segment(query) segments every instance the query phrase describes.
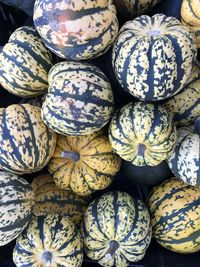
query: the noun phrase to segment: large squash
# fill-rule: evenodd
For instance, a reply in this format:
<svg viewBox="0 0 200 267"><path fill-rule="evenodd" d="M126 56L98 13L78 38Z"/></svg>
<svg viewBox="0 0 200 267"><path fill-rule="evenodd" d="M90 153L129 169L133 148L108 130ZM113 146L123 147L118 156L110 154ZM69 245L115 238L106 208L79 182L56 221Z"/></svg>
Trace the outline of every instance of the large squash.
<svg viewBox="0 0 200 267"><path fill-rule="evenodd" d="M20 174L27 173L35 172L43 168L47 164L51 157L54 151L56 143L56 134L50 129L48 129L41 119L41 115L40 108L36 106L32 106L29 104L14 104L4 108L0 108L0 168L7 171Z"/></svg>
<svg viewBox="0 0 200 267"><path fill-rule="evenodd" d="M33 191L30 184L24 179L15 175L0 171L0 246L3 246L15 239L24 229L30 221L33 213L33 207L35 203Z"/></svg>
<svg viewBox="0 0 200 267"><path fill-rule="evenodd" d="M51 1L53 0L36 0L35 3L33 18L35 27L41 36L46 46L52 51L60 57L63 58L75 60L80 60L87 59L98 56L106 52L114 42L118 32L118 21L116 15L116 9L111 0L92 1L76 0L67 1L63 0Z"/></svg>
<svg viewBox="0 0 200 267"><path fill-rule="evenodd" d="M113 152L111 146L107 137L106 138L101 131L94 134L80 137L73 137L58 135L57 144L55 151L48 165L49 170L52 174L55 182L60 188L66 189L70 187L75 193L82 195L90 195L94 190L98 190L103 189L107 187L111 184L113 176L119 171L121 163L120 157Z"/></svg>
<svg viewBox="0 0 200 267"><path fill-rule="evenodd" d="M47 126L54 130L56 132L65 135L87 135L98 131L106 124L107 124L112 115L114 108L114 100L111 86L107 78L101 70L91 64L69 61L57 63L50 71L49 74L49 90L42 108L42 117Z"/></svg>
<svg viewBox="0 0 200 267"><path fill-rule="evenodd" d="M34 217L29 225L18 238L13 253L13 260L16 266L17 267L31 267L35 266L46 267L80 267L82 263L83 259L83 244L81 236L74 224L67 218L59 215L52 214L45 216Z"/></svg>
<svg viewBox="0 0 200 267"><path fill-rule="evenodd" d="M147 165L152 166L156 166L168 157L169 153L173 150L177 137L177 132L171 117L169 113L160 105L149 104L141 102L133 103L131 102L123 107L122 109L117 111L113 117L109 129L109 137L113 150L124 159L131 162L133 164L139 166L143 166Z"/></svg>
<svg viewBox="0 0 200 267"><path fill-rule="evenodd" d="M0 54L0 84L6 89L13 94L23 97L31 97L36 96L41 94L48 89L48 73L53 64L52 60L52 56L49 50L45 46L42 41L35 28L28 26L24 26L19 28L12 33L7 44L3 48Z"/></svg>
<svg viewBox="0 0 200 267"><path fill-rule="evenodd" d="M113 54L112 58L114 71L115 71L116 77L124 89L134 96L145 101L153 101L162 100L177 94L185 84L191 73L192 69L197 53L196 45L193 37L189 32L188 28L182 25L180 21L175 18L166 16L162 14L157 14L152 17L145 15L139 17L132 21L126 22L122 27L113 48Z"/></svg>
<svg viewBox="0 0 200 267"><path fill-rule="evenodd" d="M154 188L149 196L148 203L151 219L152 228L153 232L153 236L157 241L161 245L170 250L180 253L192 253L200 251L200 187L193 187L186 184L176 178L173 178L169 180Z"/></svg>
<svg viewBox="0 0 200 267"><path fill-rule="evenodd" d="M128 262L135 262L140 260L143 258L151 240L151 234L150 217L147 209L141 200L133 198L125 192L110 192L103 195L99 198L94 200L89 206L85 214L83 225L83 232L85 252L89 258L98 261L99 264L106 267L117 266L128 266Z"/></svg>

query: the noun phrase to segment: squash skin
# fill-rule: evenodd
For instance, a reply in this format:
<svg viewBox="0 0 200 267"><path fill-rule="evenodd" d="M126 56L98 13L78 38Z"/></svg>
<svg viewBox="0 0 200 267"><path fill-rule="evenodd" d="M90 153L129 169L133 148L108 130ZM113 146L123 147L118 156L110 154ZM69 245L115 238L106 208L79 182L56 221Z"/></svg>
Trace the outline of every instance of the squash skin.
<svg viewBox="0 0 200 267"><path fill-rule="evenodd" d="M200 188L191 186L186 184L174 177L155 187L150 194L148 201L149 212L150 212L153 236L159 244L172 251L185 254L198 252L200 249L200 238L199 234L200 224Z"/></svg>
<svg viewBox="0 0 200 267"><path fill-rule="evenodd" d="M80 267L82 263L83 259L83 244L81 236L79 232L73 223L67 218L59 215L52 214L45 216L33 217L33 218L29 225L18 238L13 253L13 261L17 267L30 267L34 266L39 267L47 267L45 266L57 267L61 266L66 267ZM44 252L48 252L52 257L45 257L46 262L42 256Z"/></svg>

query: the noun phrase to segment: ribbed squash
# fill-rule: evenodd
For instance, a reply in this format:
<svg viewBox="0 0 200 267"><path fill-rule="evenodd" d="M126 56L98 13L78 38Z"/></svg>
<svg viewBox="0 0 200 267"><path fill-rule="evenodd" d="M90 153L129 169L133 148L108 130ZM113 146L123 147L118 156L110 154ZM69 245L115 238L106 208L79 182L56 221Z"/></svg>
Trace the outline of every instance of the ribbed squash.
<svg viewBox="0 0 200 267"><path fill-rule="evenodd" d="M129 262L136 262L143 258L151 240L151 234L150 217L147 209L141 200L132 198L131 196L123 192L109 192L94 200L89 206L85 214L83 226L84 247L87 255L90 258L97 261L101 265L107 267L115 266L118 267L127 267Z"/></svg>
<svg viewBox="0 0 200 267"><path fill-rule="evenodd" d="M116 9L111 0L78 0L80 1L74 0L69 1L61 0L54 1L50 0L36 0L35 3L33 19L35 27L41 36L46 46L52 51L60 57L63 58L75 60L80 60L87 59L98 56L106 52L114 42L118 32L118 21L116 15Z"/></svg>
<svg viewBox="0 0 200 267"><path fill-rule="evenodd" d="M131 102L123 107L122 109L117 111L113 117L109 129L109 137L113 150L122 158L137 166L143 166L147 165L152 166L156 166L168 157L169 153L173 150L177 137L177 132L170 115L161 105L157 105L140 102L134 103Z"/></svg>
<svg viewBox="0 0 200 267"><path fill-rule="evenodd" d="M16 266L17 267L61 267L80 267L82 263L83 257L83 245L81 236L74 224L67 218L59 215L52 214L45 216L34 217L29 225L18 238L13 253L13 260Z"/></svg>
<svg viewBox="0 0 200 267"><path fill-rule="evenodd" d="M4 108L0 108L0 168L7 171L19 174L35 172L43 168L47 164L51 157L54 151L56 143L56 134L52 130L48 129L41 119L41 115L40 108L36 106L32 106L29 104L14 104Z"/></svg>
<svg viewBox="0 0 200 267"><path fill-rule="evenodd" d="M193 187L186 184L176 178L173 178L154 188L151 193L148 200L148 204L151 218L151 223L153 232L153 236L157 241L161 245L170 250L180 253L192 253L200 251L200 187Z"/></svg>
<svg viewBox="0 0 200 267"><path fill-rule="evenodd" d="M30 221L33 213L33 207L35 203L33 191L30 184L24 179L15 175L0 171L0 246L3 246L15 239L20 234Z"/></svg>
<svg viewBox="0 0 200 267"><path fill-rule="evenodd" d="M35 178L32 183L32 187L35 193L35 200L36 202L34 206L34 214L37 216L46 215L54 213L57 213L70 218L72 222L78 226L80 226L85 211L90 202L90 198L82 197L79 196L70 190L63 190L56 186L51 175L49 174L43 174L45 175L40 175Z"/></svg>
<svg viewBox="0 0 200 267"><path fill-rule="evenodd" d="M196 62L195 66L192 72L192 74L190 78L179 94L175 96L174 96L164 103L164 107L173 115L173 118L177 126L187 126L194 123L196 118L200 115L200 63Z"/></svg>
<svg viewBox="0 0 200 267"><path fill-rule="evenodd" d="M48 165L49 170L52 174L54 180L58 187L65 189L70 188L76 193L80 195L90 195L94 190L98 190L103 189L107 187L111 184L113 176L119 171L121 163L120 157L113 152L111 146L107 137L106 138L101 131L94 134L80 137L73 137L58 135L57 144L55 151Z"/></svg>
<svg viewBox="0 0 200 267"><path fill-rule="evenodd" d="M200 186L200 116L196 121L195 126L182 127L178 129L178 139L174 150L172 154L168 159L168 164L175 176L179 178L184 181L184 182L194 186L196 185Z"/></svg>
<svg viewBox="0 0 200 267"><path fill-rule="evenodd" d="M98 131L106 124L107 124L112 115L114 108L114 101L111 86L107 78L101 70L91 64L68 61L57 63L50 71L49 74L49 90L42 108L42 117L47 126L54 130L56 132L65 135L87 135Z"/></svg>
<svg viewBox="0 0 200 267"><path fill-rule="evenodd" d="M48 89L48 73L53 64L52 60L52 56L49 50L44 45L35 28L28 26L23 26L14 31L11 35L7 44L3 48L0 54L0 84L7 90L13 94L23 97L31 97L36 96L41 94Z"/></svg>
<svg viewBox="0 0 200 267"><path fill-rule="evenodd" d="M193 37L189 32L188 28L184 26L175 18L166 16L162 14L157 14L151 17L144 15L139 17L132 21L126 22L122 27L113 48L112 63L117 78L123 88L131 94L141 100L148 101L153 101L162 100L177 94L185 84L191 73L192 69L197 53L196 45Z"/></svg>

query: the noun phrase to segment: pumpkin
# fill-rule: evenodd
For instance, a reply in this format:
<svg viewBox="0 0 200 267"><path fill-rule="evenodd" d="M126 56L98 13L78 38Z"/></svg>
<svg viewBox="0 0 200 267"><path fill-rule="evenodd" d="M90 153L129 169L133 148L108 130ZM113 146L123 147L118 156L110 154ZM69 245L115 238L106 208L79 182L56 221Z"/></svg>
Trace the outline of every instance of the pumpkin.
<svg viewBox="0 0 200 267"><path fill-rule="evenodd" d="M58 135L57 144L55 151L48 165L49 170L52 175L57 186L63 189L71 188L76 193L80 195L90 195L94 190L98 190L106 188L111 184L113 176L119 171L121 163L120 157L113 152L110 144L108 138L104 135L102 131L86 136L74 137Z"/></svg>
<svg viewBox="0 0 200 267"><path fill-rule="evenodd" d="M16 238L20 234L30 221L33 213L34 198L34 194L30 184L24 179L15 175L1 171L0 172L0 246L4 246Z"/></svg>
<svg viewBox="0 0 200 267"><path fill-rule="evenodd" d="M150 213L153 236L157 241L161 245L170 250L180 253L192 253L200 251L200 188L191 186L186 184L174 177L153 188L148 200L148 205Z"/></svg>
<svg viewBox="0 0 200 267"><path fill-rule="evenodd" d="M29 173L38 171L46 166L52 155L54 151L56 143L56 134L52 130L48 129L41 119L41 115L40 108L36 106L32 106L29 104L14 104L4 108L0 108L0 168L8 171L13 173L20 174Z"/></svg>
<svg viewBox="0 0 200 267"><path fill-rule="evenodd" d="M84 213L86 209L89 204L90 198L82 197L79 196L70 190L63 190L56 186L51 175L49 174L38 175L32 182L32 187L35 193L35 200L36 202L34 206L34 214L37 216L46 215L54 213L57 213L62 215L69 216L72 222L78 226L79 226L83 218Z"/></svg>
<svg viewBox="0 0 200 267"><path fill-rule="evenodd" d="M97 261L101 265L107 267L113 266L122 267L128 266L128 262L136 262L143 258L151 240L151 234L150 217L147 209L141 200L132 197L126 193L115 191L107 193L96 199L91 203L86 211L84 218L82 230L83 234L85 251L88 257Z"/></svg>
<svg viewBox="0 0 200 267"><path fill-rule="evenodd" d="M120 30L119 35L113 47L112 62L116 77L124 89L137 98L144 101L156 101L168 98L178 93L185 84L191 73L197 53L196 45L193 37L189 32L188 27L183 26L180 21L175 18L166 16L162 14L157 14L152 17L145 15L138 17L134 20L125 23Z"/></svg>
<svg viewBox="0 0 200 267"><path fill-rule="evenodd" d="M65 135L87 135L98 131L106 125L111 117L114 110L114 100L111 86L107 78L101 70L91 64L67 61L65 62L61 62L55 65L49 72L49 88L48 93L42 107L42 117L47 126L56 132Z"/></svg>
<svg viewBox="0 0 200 267"><path fill-rule="evenodd" d="M63 58L75 60L84 60L98 56L106 52L113 43L117 36L118 32L118 21L116 15L116 9L111 0L95 1L79 1L75 0L69 1L62 0L58 1L46 0L36 0L35 2L33 20L34 20L34 24L45 44L50 50L60 57Z"/></svg>
<svg viewBox="0 0 200 267"><path fill-rule="evenodd" d="M178 129L178 139L174 150L172 154L168 159L168 163L170 168L176 177L180 178L182 180L186 183L194 186L196 185L200 186L200 117L198 117L195 123L195 126L182 127Z"/></svg>
<svg viewBox="0 0 200 267"><path fill-rule="evenodd" d="M53 214L48 214L50 215L44 216L34 217L29 225L22 233L18 238L13 253L13 260L16 266L17 267L30 267L35 266L48 267L46 266L57 267L61 266L64 267L80 267L82 263L83 257L83 243L80 234L75 226L68 218Z"/></svg>
<svg viewBox="0 0 200 267"><path fill-rule="evenodd" d="M176 128L169 113L161 105L139 102L134 103L130 102L119 110L116 111L111 121L109 128L109 138L112 148L120 157L136 166L143 166L147 165L152 166L156 166L168 157L169 153L173 150L177 137L177 133Z"/></svg>
<svg viewBox="0 0 200 267"><path fill-rule="evenodd" d="M48 88L48 73L53 64L51 52L46 48L34 27L27 26L23 26L14 31L11 35L7 43L3 48L0 54L0 84L7 90L11 93L18 96L25 97L31 97L39 95L44 93Z"/></svg>
<svg viewBox="0 0 200 267"><path fill-rule="evenodd" d="M168 111L172 113L174 121L178 127L185 126L187 126L194 123L196 118L200 115L200 100L199 95L200 97L200 66L199 62L196 62L194 69L193 69L191 77L181 91L181 92L174 96L164 103L164 106Z"/></svg>

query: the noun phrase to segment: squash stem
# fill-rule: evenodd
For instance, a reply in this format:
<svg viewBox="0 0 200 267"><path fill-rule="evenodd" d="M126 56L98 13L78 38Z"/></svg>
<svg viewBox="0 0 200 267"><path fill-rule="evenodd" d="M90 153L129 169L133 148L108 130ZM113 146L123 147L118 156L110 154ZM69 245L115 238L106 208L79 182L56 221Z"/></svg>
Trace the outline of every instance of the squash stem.
<svg viewBox="0 0 200 267"><path fill-rule="evenodd" d="M113 256L117 250L120 246L118 242L114 240L112 240L111 242L110 240L109 247L109 248L106 254L111 256L112 258Z"/></svg>
<svg viewBox="0 0 200 267"><path fill-rule="evenodd" d="M197 117L196 122L195 120L194 133L195 133L199 135L200 135L200 117Z"/></svg>
<svg viewBox="0 0 200 267"><path fill-rule="evenodd" d="M51 266L52 264L53 255L52 254L50 251L45 251L42 255L42 261L44 262L45 266Z"/></svg>
<svg viewBox="0 0 200 267"><path fill-rule="evenodd" d="M79 161L80 159L80 153L79 152L71 151L64 151L61 153L61 157L66 157L71 159L75 162Z"/></svg>
<svg viewBox="0 0 200 267"><path fill-rule="evenodd" d="M142 157L144 157L144 154L146 147L144 144L140 143L138 145L138 155Z"/></svg>

